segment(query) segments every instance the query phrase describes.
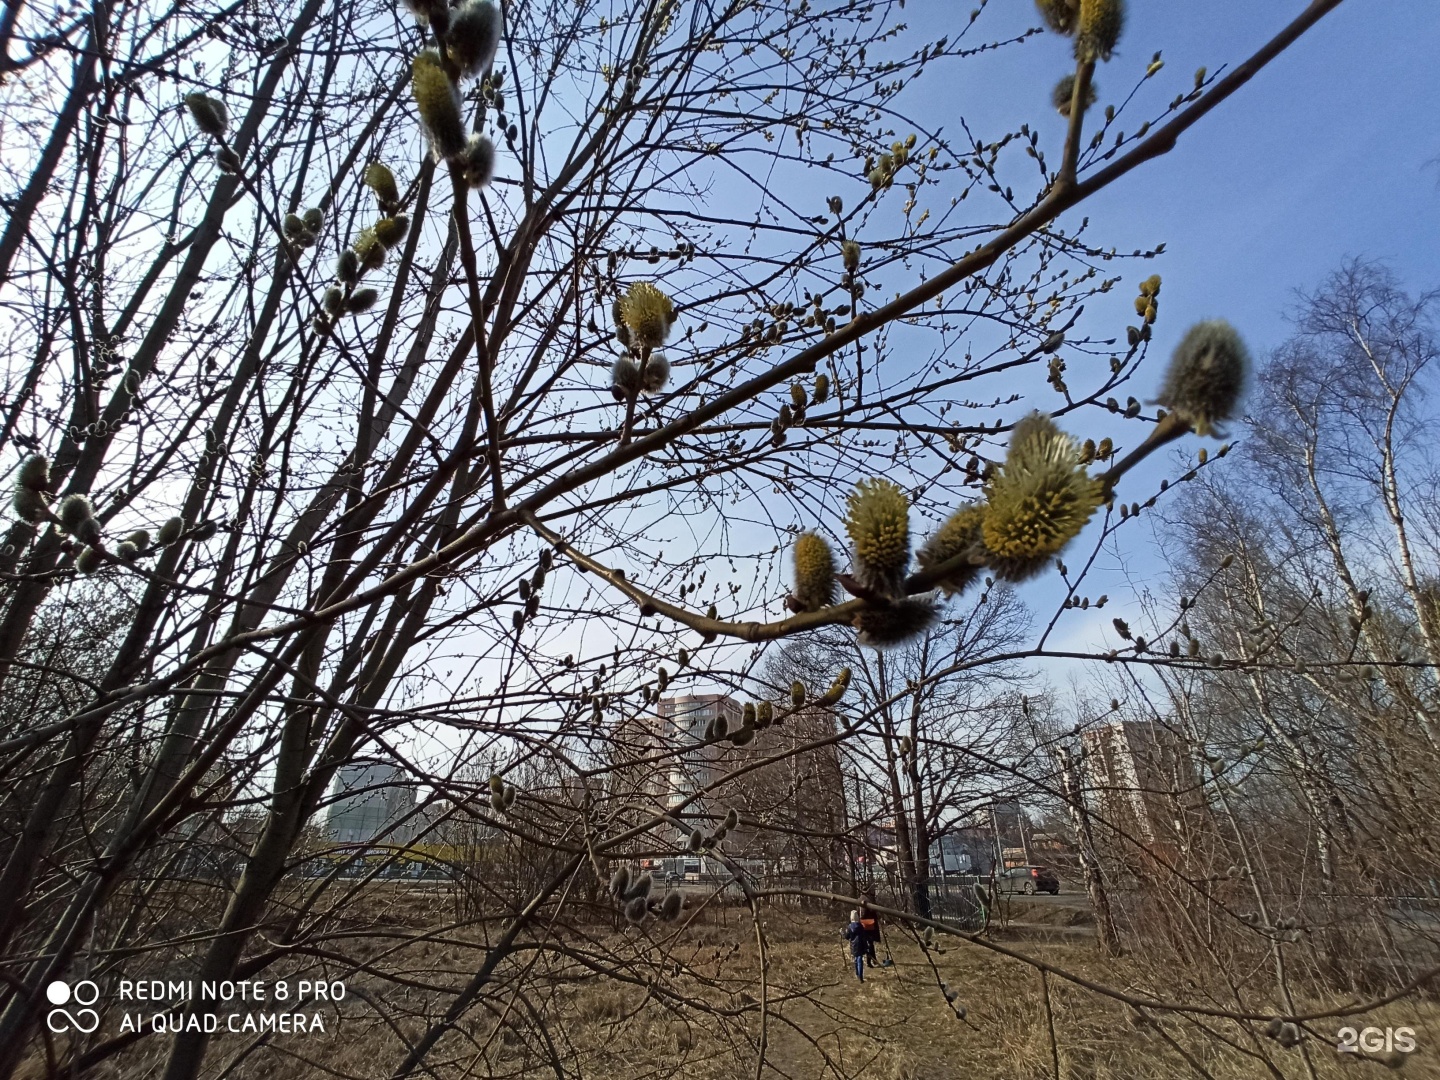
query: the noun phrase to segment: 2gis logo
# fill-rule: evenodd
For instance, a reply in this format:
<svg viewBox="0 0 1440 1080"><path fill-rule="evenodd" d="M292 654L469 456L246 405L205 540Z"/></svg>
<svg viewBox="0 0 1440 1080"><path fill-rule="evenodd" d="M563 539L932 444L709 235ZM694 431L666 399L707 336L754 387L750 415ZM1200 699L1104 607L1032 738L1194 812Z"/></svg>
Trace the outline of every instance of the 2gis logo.
<svg viewBox="0 0 1440 1080"><path fill-rule="evenodd" d="M89 1007L95 1004L99 997L99 986L91 980L82 980L72 985L57 979L46 987L46 998L53 1007L46 1015L46 1024L51 1032L60 1033L73 1030L83 1034L93 1033L99 1027L100 1017L96 1010ZM67 1006L79 1006L73 1013Z"/></svg>
<svg viewBox="0 0 1440 1080"><path fill-rule="evenodd" d="M1385 1028L1367 1027L1360 1029L1345 1027L1337 1031L1337 1050L1342 1053L1358 1053L1377 1054L1383 1052L1409 1054L1417 1048L1414 1029L1410 1027Z"/></svg>

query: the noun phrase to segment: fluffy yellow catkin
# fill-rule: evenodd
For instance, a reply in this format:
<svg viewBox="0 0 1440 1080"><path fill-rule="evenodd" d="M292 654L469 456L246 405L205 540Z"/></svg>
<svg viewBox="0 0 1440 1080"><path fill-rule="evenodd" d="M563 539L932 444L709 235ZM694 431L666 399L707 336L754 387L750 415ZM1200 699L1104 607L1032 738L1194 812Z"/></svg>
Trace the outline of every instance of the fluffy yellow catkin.
<svg viewBox="0 0 1440 1080"><path fill-rule="evenodd" d="M917 553L917 560L922 569L927 570L960 556L983 555L984 549L981 532L985 515L984 503L971 502L957 509L925 543ZM979 574L980 566L972 562L964 562L946 572L945 578L933 582L949 596L963 592Z"/></svg>
<svg viewBox="0 0 1440 1080"><path fill-rule="evenodd" d="M674 305L670 297L651 282L638 282L631 285L626 294L618 301L617 312L623 325L629 332L633 343L642 348L655 348L663 344L675 319Z"/></svg>
<svg viewBox="0 0 1440 1080"><path fill-rule="evenodd" d="M466 149L466 137L460 111L460 99L458 90L445 71L438 53L432 50L425 50L417 54L412 64L412 92L421 120L430 139L435 160L445 160L458 156Z"/></svg>
<svg viewBox="0 0 1440 1080"><path fill-rule="evenodd" d="M834 603L836 584L834 558L828 543L820 536L812 532L805 532L797 538L793 554L794 566L794 600L801 611L817 611Z"/></svg>
<svg viewBox="0 0 1440 1080"><path fill-rule="evenodd" d="M383 208L388 208L399 203L400 198L397 184L392 171L384 163L372 162L367 165L363 175L364 183L373 191Z"/></svg>
<svg viewBox="0 0 1440 1080"><path fill-rule="evenodd" d="M910 542L908 522L909 501L898 485L879 477L860 482L847 500L848 511L845 525L853 547L855 577L867 588L898 598L910 555Z"/></svg>
<svg viewBox="0 0 1440 1080"><path fill-rule="evenodd" d="M1123 30L1126 13L1124 0L1080 0L1078 29L1076 48L1078 57L1083 60L1109 60Z"/></svg>
<svg viewBox="0 0 1440 1080"><path fill-rule="evenodd" d="M1089 477L1079 460L1079 448L1069 436L1059 430L1048 416L1033 412L1016 426L1005 462L987 484L987 499L981 530L988 565L1002 578L1020 582L1042 571L1048 564L1083 528L1100 504L1103 485Z"/></svg>

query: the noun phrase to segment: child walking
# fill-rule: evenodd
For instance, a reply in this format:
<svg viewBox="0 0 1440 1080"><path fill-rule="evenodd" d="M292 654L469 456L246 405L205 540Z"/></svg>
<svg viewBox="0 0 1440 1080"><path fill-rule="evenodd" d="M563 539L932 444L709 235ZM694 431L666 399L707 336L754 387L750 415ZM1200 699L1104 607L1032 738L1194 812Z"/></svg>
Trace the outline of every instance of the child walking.
<svg viewBox="0 0 1440 1080"><path fill-rule="evenodd" d="M844 936L850 943L850 950L853 958L856 977L863 984L864 978L865 962L868 944L868 935L860 922L860 913L858 909L853 909L850 913L850 922L844 931Z"/></svg>
<svg viewBox="0 0 1440 1080"><path fill-rule="evenodd" d="M876 951L876 946L881 940L881 935L878 914L862 899L858 921L866 937L866 955L868 966L872 968L878 966Z"/></svg>

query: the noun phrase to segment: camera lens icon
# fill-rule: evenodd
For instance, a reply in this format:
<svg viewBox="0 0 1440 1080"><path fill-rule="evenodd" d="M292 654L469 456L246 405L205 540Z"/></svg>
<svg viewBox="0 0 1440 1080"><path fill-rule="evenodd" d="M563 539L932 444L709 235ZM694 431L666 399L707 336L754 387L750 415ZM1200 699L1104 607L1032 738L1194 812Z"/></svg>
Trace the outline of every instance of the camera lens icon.
<svg viewBox="0 0 1440 1080"><path fill-rule="evenodd" d="M46 998L53 1007L46 1017L47 1027L53 1032L72 1030L87 1034L95 1031L99 1025L99 1014L93 1009L86 1007L95 1004L99 997L99 986L91 980L83 980L73 986L62 980L55 980L48 984L45 991ZM62 1006L73 1003L81 1007L73 1014Z"/></svg>

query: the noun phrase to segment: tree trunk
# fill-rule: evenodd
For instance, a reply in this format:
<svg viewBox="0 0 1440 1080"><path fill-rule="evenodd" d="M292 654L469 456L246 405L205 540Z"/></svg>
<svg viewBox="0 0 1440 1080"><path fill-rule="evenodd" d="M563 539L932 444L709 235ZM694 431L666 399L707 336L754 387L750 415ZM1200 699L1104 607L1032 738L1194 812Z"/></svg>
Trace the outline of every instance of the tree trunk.
<svg viewBox="0 0 1440 1080"><path fill-rule="evenodd" d="M1093 834L1080 780L1077 759L1067 751L1062 751L1062 780L1064 797L1077 832L1079 861L1088 896L1092 905L1100 948L1105 955L1113 957L1121 955L1121 947L1106 886L1095 850Z"/></svg>

